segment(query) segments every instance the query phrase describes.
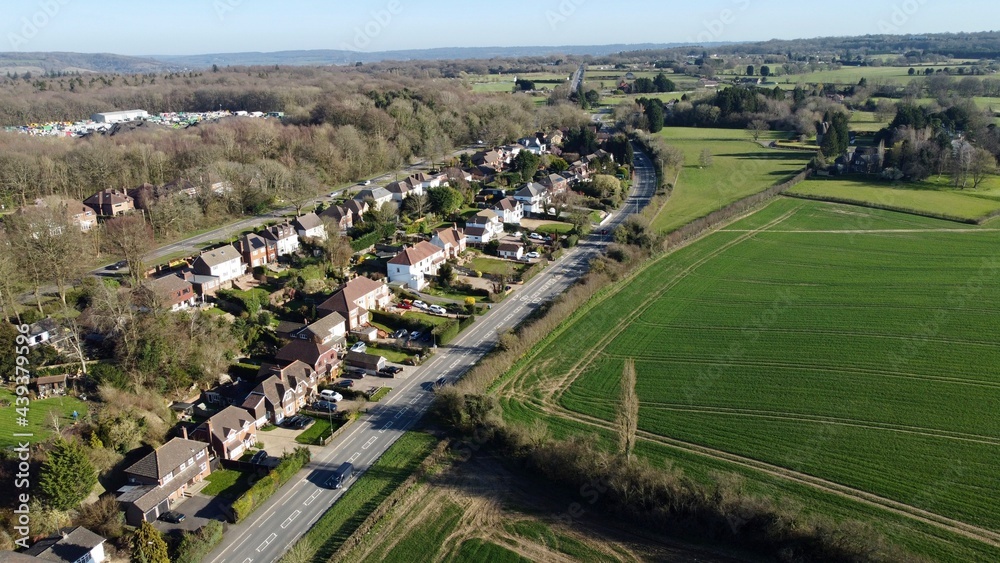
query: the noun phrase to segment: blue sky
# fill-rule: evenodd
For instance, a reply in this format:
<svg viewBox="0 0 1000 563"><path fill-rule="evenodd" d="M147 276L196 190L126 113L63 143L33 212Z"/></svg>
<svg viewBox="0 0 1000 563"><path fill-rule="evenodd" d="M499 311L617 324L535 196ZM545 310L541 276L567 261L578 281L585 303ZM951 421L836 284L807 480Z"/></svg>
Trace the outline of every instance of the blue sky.
<svg viewBox="0 0 1000 563"><path fill-rule="evenodd" d="M937 0L846 0L822 3L804 0L703 0L679 2L624 0L507 0L502 2L442 0L361 0L349 1L283 0L172 0L159 2L127 0L4 0L4 14L0 22L0 51L54 51L107 52L130 55L292 50L297 49L344 49L366 51L443 47L737 41L878 33L925 33L951 31L983 31L1000 21L1000 4L993 0L945 1Z"/></svg>

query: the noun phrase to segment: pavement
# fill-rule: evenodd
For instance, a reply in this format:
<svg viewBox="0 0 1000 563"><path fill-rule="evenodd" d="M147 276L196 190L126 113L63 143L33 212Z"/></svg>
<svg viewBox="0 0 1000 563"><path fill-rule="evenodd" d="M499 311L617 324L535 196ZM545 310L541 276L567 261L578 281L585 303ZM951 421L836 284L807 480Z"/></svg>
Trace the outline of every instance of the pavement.
<svg viewBox="0 0 1000 563"><path fill-rule="evenodd" d="M204 559L204 563L259 563L277 561L348 489L329 489L323 485L341 463L350 461L356 467L356 480L401 436L422 417L434 400L433 385L440 377L451 383L463 374L494 346L499 334L523 321L543 303L548 302L567 289L587 271L590 260L604 250L610 237L594 234L553 262L512 296L500 303L460 335L451 346L440 348L432 359L422 366L411 368L408 379L398 381L389 397L374 406L346 432L318 453L301 473L264 504L244 522L231 526L222 543ZM637 181L623 208L606 221L604 228L612 230L633 211L644 207L654 194L656 186L655 173L648 157L637 146L635 150Z"/></svg>

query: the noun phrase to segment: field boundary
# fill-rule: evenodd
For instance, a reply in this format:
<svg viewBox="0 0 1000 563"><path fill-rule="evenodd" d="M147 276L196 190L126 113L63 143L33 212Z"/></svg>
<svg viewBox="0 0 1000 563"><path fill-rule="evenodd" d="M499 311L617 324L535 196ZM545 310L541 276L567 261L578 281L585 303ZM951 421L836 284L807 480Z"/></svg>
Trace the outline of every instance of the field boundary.
<svg viewBox="0 0 1000 563"><path fill-rule="evenodd" d="M1000 210L992 212L978 219L964 218L941 213L927 212L904 207L844 198L836 196L826 196L796 193L784 193L780 195L792 198L838 204L889 211L965 224L981 225L1000 215Z"/></svg>

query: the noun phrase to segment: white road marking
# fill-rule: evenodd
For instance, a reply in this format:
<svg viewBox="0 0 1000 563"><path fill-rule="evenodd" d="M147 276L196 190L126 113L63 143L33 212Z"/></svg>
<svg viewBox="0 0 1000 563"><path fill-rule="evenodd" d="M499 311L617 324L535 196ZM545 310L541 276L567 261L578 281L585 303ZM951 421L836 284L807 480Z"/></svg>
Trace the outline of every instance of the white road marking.
<svg viewBox="0 0 1000 563"><path fill-rule="evenodd" d="M367 450L378 438L377 436L373 436L372 438L367 441L362 447L363 450Z"/></svg>
<svg viewBox="0 0 1000 563"><path fill-rule="evenodd" d="M271 533L268 537L257 549L258 552L260 552L264 549L277 537L275 533Z"/></svg>
<svg viewBox="0 0 1000 563"><path fill-rule="evenodd" d="M393 426L393 421L389 421L384 425L382 429L379 430L379 433L384 433L385 431Z"/></svg>
<svg viewBox="0 0 1000 563"><path fill-rule="evenodd" d="M285 529L294 521L297 516L301 514L301 510L295 510L282 524L280 528Z"/></svg>
<svg viewBox="0 0 1000 563"><path fill-rule="evenodd" d="M304 506L308 506L319 496L322 491L318 490L315 492L305 501L303 503Z"/></svg>
<svg viewBox="0 0 1000 563"><path fill-rule="evenodd" d="M396 420L397 419L403 416L408 408L409 407L405 407L399 411L395 416Z"/></svg>
<svg viewBox="0 0 1000 563"><path fill-rule="evenodd" d="M348 462L352 463L361 455L360 452L357 452L351 456L348 460Z"/></svg>

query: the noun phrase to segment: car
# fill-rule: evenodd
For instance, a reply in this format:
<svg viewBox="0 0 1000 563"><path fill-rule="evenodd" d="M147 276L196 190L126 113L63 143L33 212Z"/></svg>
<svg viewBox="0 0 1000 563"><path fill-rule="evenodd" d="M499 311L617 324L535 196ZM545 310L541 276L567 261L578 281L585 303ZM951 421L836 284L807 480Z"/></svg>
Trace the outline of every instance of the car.
<svg viewBox="0 0 1000 563"><path fill-rule="evenodd" d="M409 332L405 329L399 329L392 334L392 338L407 338L409 334Z"/></svg>
<svg viewBox="0 0 1000 563"><path fill-rule="evenodd" d="M389 366L378 371L378 375L382 377L394 378L396 374L400 373L402 370L402 368L395 366Z"/></svg>
<svg viewBox="0 0 1000 563"><path fill-rule="evenodd" d="M440 377L435 381L434 386L439 388L443 386L447 383L447 378L443 377Z"/></svg>
<svg viewBox="0 0 1000 563"><path fill-rule="evenodd" d="M340 381L335 384L335 387L346 388L350 388L354 387L354 381L346 379Z"/></svg>
<svg viewBox="0 0 1000 563"><path fill-rule="evenodd" d="M305 428L314 422L313 418L302 415L298 415L296 422L291 426L295 429L303 429Z"/></svg>
<svg viewBox="0 0 1000 563"><path fill-rule="evenodd" d="M365 342L360 341L351 346L350 351L353 352L359 352L363 353L367 350L367 346Z"/></svg>
<svg viewBox="0 0 1000 563"><path fill-rule="evenodd" d="M158 519L169 523L176 524L180 523L185 520L186 516L185 515L175 511L168 511L159 515Z"/></svg>
<svg viewBox="0 0 1000 563"><path fill-rule="evenodd" d="M410 339L415 341L420 340L421 336L422 338L422 333L419 331L414 331L410 333L409 337Z"/></svg>
<svg viewBox="0 0 1000 563"><path fill-rule="evenodd" d="M537 252L533 251L526 254L525 255L526 258L531 259L535 259L540 258L540 254Z"/></svg>
<svg viewBox="0 0 1000 563"><path fill-rule="evenodd" d="M398 306L399 309L408 310L412 309L412 303L408 301L402 301Z"/></svg>
<svg viewBox="0 0 1000 563"><path fill-rule="evenodd" d="M107 266L106 270L117 271L127 266L127 261L122 260L108 266Z"/></svg>
<svg viewBox="0 0 1000 563"><path fill-rule="evenodd" d="M324 400L322 400L314 403L311 407L315 410L323 412L336 412L337 408L336 404L332 402Z"/></svg>
<svg viewBox="0 0 1000 563"><path fill-rule="evenodd" d="M296 416L287 417L282 421L281 425L290 428L294 428L300 418L300 415L294 415Z"/></svg>
<svg viewBox="0 0 1000 563"><path fill-rule="evenodd" d="M538 233L532 232L534 233L530 233L529 238L536 240L544 240L545 237L544 237Z"/></svg>
<svg viewBox="0 0 1000 563"><path fill-rule="evenodd" d="M268 454L265 450L261 450L252 455L250 463L255 465L262 464L268 458Z"/></svg>
<svg viewBox="0 0 1000 563"><path fill-rule="evenodd" d="M333 198L335 198L341 195L342 192L340 191L337 191L330 193L328 197Z"/></svg>
<svg viewBox="0 0 1000 563"><path fill-rule="evenodd" d="M429 306L424 302L420 300L415 300L417 301L413 301L412 306L417 308L420 309L427 309Z"/></svg>
<svg viewBox="0 0 1000 563"><path fill-rule="evenodd" d="M368 186L372 184L371 180L365 180L361 182L361 185L366 186Z"/></svg>
<svg viewBox="0 0 1000 563"><path fill-rule="evenodd" d="M325 389L319 393L321 398L328 401L337 402L343 400L343 396L339 393L333 390L329 389Z"/></svg>
<svg viewBox="0 0 1000 563"><path fill-rule="evenodd" d="M431 313L442 315L446 315L447 311L445 308L438 305L430 305L428 309Z"/></svg>

